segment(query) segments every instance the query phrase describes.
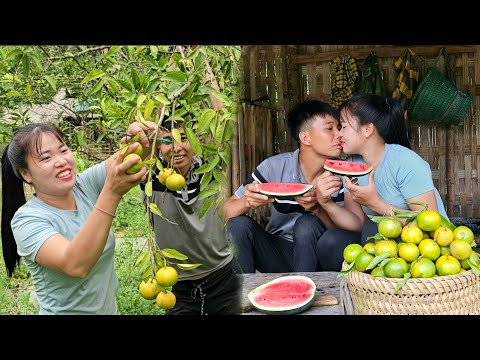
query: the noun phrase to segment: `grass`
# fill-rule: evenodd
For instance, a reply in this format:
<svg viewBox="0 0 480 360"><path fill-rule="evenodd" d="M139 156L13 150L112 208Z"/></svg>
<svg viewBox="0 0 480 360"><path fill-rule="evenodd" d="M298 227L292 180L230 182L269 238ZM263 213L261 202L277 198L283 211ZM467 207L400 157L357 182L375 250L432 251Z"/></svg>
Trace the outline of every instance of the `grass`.
<svg viewBox="0 0 480 360"><path fill-rule="evenodd" d="M137 254L135 244L138 238L145 237L147 233L145 209L140 197L139 187L135 187L126 194L119 205L113 227L117 240L115 262L115 267L119 280L119 288L117 294L118 310L120 314L137 315L160 315L165 312L156 305L154 300L150 301L144 299L139 295L138 290L142 277L134 265ZM0 255L0 314L20 314L29 315L38 313L38 306L35 301L30 299L33 292L33 285L27 268L22 259L20 266L12 278L7 277L3 257Z"/></svg>

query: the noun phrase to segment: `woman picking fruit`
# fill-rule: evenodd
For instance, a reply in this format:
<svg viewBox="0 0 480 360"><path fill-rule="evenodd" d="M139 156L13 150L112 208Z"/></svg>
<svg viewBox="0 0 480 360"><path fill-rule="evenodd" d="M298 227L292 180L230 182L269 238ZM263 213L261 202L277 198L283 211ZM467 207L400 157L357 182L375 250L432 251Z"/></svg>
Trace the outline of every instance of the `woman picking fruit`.
<svg viewBox="0 0 480 360"><path fill-rule="evenodd" d="M22 256L30 272L38 300L41 314L117 314L116 294L118 286L118 280L114 270L114 255L115 241L111 226L118 204L125 193L145 179L146 169L140 169L135 175L126 173L139 159L138 155L124 161L125 156L134 151L138 145L130 145L123 155L119 152L98 164L77 175L75 158L66 143L63 135L54 125L43 123L32 123L18 130L2 155L2 216L1 235L7 273L11 277ZM23 189L23 181L35 188L34 196L26 203Z"/></svg>

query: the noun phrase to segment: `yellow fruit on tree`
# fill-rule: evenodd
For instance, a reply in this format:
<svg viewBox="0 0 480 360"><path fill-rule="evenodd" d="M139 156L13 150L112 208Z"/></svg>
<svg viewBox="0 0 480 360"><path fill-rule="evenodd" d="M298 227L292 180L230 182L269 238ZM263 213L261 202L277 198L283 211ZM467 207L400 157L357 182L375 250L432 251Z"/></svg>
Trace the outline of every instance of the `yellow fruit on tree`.
<svg viewBox="0 0 480 360"><path fill-rule="evenodd" d="M158 270L155 276L155 278L158 284L164 287L168 287L172 286L177 282L178 278L178 274L175 268L174 268L170 266L164 266Z"/></svg>
<svg viewBox="0 0 480 360"><path fill-rule="evenodd" d="M130 154L126 155L123 161L124 162L128 160L133 157L138 157L138 161L128 169L127 168L126 173L130 174L134 174L138 172L142 169L143 164L142 159L135 154Z"/></svg>
<svg viewBox="0 0 480 360"><path fill-rule="evenodd" d="M165 292L161 291L160 291L156 297L156 302L159 307L163 309L170 309L174 307L176 302L176 297L171 291L167 290Z"/></svg>
<svg viewBox="0 0 480 360"><path fill-rule="evenodd" d="M184 177L180 174L173 174L169 176L168 176L166 180L166 186L169 190L173 191L177 191L183 189L186 183L186 181Z"/></svg>
<svg viewBox="0 0 480 360"><path fill-rule="evenodd" d="M148 279L147 282L143 281L141 283L139 287L139 291L141 296L148 300L152 300L156 298L158 294L161 290L157 283L155 279Z"/></svg>
<svg viewBox="0 0 480 360"><path fill-rule="evenodd" d="M165 185L166 183L167 178L171 175L175 174L176 173L174 169L170 168L163 168L165 169L161 170L157 177L161 184Z"/></svg>

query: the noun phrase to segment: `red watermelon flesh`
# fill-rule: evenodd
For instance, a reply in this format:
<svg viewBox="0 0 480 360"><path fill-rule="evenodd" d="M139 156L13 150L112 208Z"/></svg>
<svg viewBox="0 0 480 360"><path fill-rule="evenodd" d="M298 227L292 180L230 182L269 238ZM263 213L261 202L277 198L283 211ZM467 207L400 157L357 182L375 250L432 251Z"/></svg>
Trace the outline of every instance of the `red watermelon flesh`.
<svg viewBox="0 0 480 360"><path fill-rule="evenodd" d="M257 189L258 187L260 193L265 195L277 197L290 197L299 196L307 192L314 187L310 184L294 183L270 182L266 183L257 184Z"/></svg>
<svg viewBox="0 0 480 360"><path fill-rule="evenodd" d="M278 278L260 286L253 290L248 294L248 298L255 308L263 312L271 314L294 314L305 310L311 306L315 298L316 292L316 285L311 279L305 276L295 275L291 275Z"/></svg>
<svg viewBox="0 0 480 360"><path fill-rule="evenodd" d="M337 160L327 159L324 164L324 169L332 172L337 174L349 176L361 176L367 174L373 170L373 167L366 164L364 164L353 162L341 160Z"/></svg>

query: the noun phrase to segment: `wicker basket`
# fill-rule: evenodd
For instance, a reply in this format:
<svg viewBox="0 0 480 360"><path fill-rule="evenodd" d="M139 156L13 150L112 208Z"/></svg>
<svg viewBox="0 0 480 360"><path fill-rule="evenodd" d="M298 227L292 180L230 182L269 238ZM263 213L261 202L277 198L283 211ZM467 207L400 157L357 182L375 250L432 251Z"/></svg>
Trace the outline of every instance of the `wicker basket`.
<svg viewBox="0 0 480 360"><path fill-rule="evenodd" d="M440 73L435 67L430 67L422 80L418 88L415 92L409 107L408 116L411 119L438 121L446 125L457 125L461 123L465 117L472 103L472 98L470 95L460 91L456 85Z"/></svg>
<svg viewBox="0 0 480 360"><path fill-rule="evenodd" d="M396 283L403 279L399 279L380 277L374 277L369 274L360 272L352 269L345 277L347 295L343 294L344 309L349 307L344 304L350 301L353 306L353 314L392 315L412 315L416 314L427 315L454 314L480 314L480 276L471 270L454 275L420 279L410 278L401 289L395 290Z"/></svg>

